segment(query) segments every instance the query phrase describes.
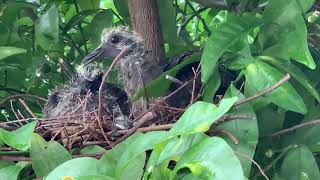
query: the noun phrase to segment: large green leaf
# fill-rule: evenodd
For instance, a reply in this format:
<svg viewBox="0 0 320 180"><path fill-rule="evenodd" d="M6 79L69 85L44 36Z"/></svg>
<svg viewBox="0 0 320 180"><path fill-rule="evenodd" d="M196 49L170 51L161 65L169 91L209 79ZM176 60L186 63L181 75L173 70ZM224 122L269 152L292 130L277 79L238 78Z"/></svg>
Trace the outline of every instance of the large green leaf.
<svg viewBox="0 0 320 180"><path fill-rule="evenodd" d="M162 150L161 148L161 154L160 152L159 156L154 165L159 165L159 164L164 162L165 161L173 160L178 161L189 148L196 145L203 140L208 137L207 135L200 133L192 135L185 135L179 138L180 137L176 137L170 140Z"/></svg>
<svg viewBox="0 0 320 180"><path fill-rule="evenodd" d="M247 116L253 119L242 119L229 121L224 123L217 127L217 129L225 129L232 133L236 137L237 137L240 142L239 144L235 144L230 138L231 137L223 136L223 137L228 144L232 147L232 149L243 154L245 154L251 158L253 158L256 150L256 146L258 142L259 133L258 130L258 126L256 116L254 111L250 104L244 104L239 107L232 109L227 115L243 116ZM243 156L238 156L239 158L246 177L249 177L251 168L252 162L247 159L242 157ZM240 100L246 98L231 84L225 95L225 98L238 96Z"/></svg>
<svg viewBox="0 0 320 180"><path fill-rule="evenodd" d="M285 110L284 110L273 104L270 104L264 108L260 109L256 112L257 115L259 131L260 137L270 134L274 132L279 131L282 129L285 117ZM272 119L272 124L271 122Z"/></svg>
<svg viewBox="0 0 320 180"><path fill-rule="evenodd" d="M203 179L211 179L220 180L231 179L235 180L239 179L243 180L244 178L243 171L240 162L226 142L222 139L217 137L213 137L211 138L207 138L202 141L188 150L181 159L177 163L173 175L174 175L181 169L185 167L189 168L193 174L202 178Z"/></svg>
<svg viewBox="0 0 320 180"><path fill-rule="evenodd" d="M206 83L214 72L218 60L222 55L226 51L237 43L239 42L243 43L243 38L247 38L248 31L260 25L261 24L260 19L253 14L250 14L240 17L234 15L230 15L227 20L227 21L223 23L214 30L212 34L209 38L205 45L201 61L201 67L202 69L201 74L201 78L202 82Z"/></svg>
<svg viewBox="0 0 320 180"><path fill-rule="evenodd" d="M168 137L166 132L150 132L146 134L137 133L116 146L111 150L106 153L100 160L104 165L108 167L108 173L104 174L119 179L125 179L129 177L134 178L141 178L145 161L145 151L148 150L153 149L154 145L166 140ZM137 173L131 173L135 171Z"/></svg>
<svg viewBox="0 0 320 180"><path fill-rule="evenodd" d="M293 180L310 179L314 180L319 179L320 179L320 175L318 166L316 161L313 156L312 152L305 146L304 145L300 145L300 146L290 150L285 158L281 167L281 172L280 174L287 179Z"/></svg>
<svg viewBox="0 0 320 180"><path fill-rule="evenodd" d="M36 22L35 27L35 31L36 39L38 43L43 49L48 50L52 47L51 46L59 41L59 13L57 8L54 3L44 14L40 16L40 17Z"/></svg>
<svg viewBox="0 0 320 180"><path fill-rule="evenodd" d="M98 9L100 4L100 0L76 0L79 6L82 10L93 9Z"/></svg>
<svg viewBox="0 0 320 180"><path fill-rule="evenodd" d="M32 165L33 169L38 177L43 177L47 176L50 172L64 162L72 159L72 157L64 147L57 142L51 141L53 142L46 142L41 136L37 134L33 134L30 151L31 156L32 160Z"/></svg>
<svg viewBox="0 0 320 180"><path fill-rule="evenodd" d="M168 138L168 134L166 131L162 131L156 132L157 131L153 132L149 132L140 136L139 136L132 141L127 147L126 151L124 152L119 160L119 168L121 168L127 165L128 162L133 161L131 160L143 153L147 150L153 149L154 145L166 140Z"/></svg>
<svg viewBox="0 0 320 180"><path fill-rule="evenodd" d="M278 82L278 81L285 76L277 70L271 66L261 61L257 61L248 65L244 72L246 79L246 88L250 89L250 94L247 95L251 96L268 88L269 88ZM291 85L289 82L286 82L273 91L263 96L268 100L287 110L289 110L300 113L306 113L307 111L306 107L301 97Z"/></svg>
<svg viewBox="0 0 320 180"><path fill-rule="evenodd" d="M46 179L49 180L53 180L62 179L66 176L69 176L73 177L95 175L99 176L107 174L107 171L106 167L102 162L90 157L85 157L81 158L78 158L70 160L62 164L56 168L48 175Z"/></svg>
<svg viewBox="0 0 320 180"><path fill-rule="evenodd" d="M205 132L209 129L213 122L217 120L227 112L238 99L237 97L234 97L230 98L226 98L222 100L218 107L211 103L208 103L199 101L190 106L183 114L175 124L170 130L169 132L170 136L182 135L187 134L194 134L200 132Z"/></svg>
<svg viewBox="0 0 320 180"><path fill-rule="evenodd" d="M17 180L20 172L23 168L23 167L16 165L10 165L12 166L8 166L0 169L0 179L7 180Z"/></svg>
<svg viewBox="0 0 320 180"><path fill-rule="evenodd" d="M17 131L10 132L3 129L0 129L0 134L2 139L5 143L11 147L15 148L22 151L25 151L29 149L31 144L32 132L33 132L37 122L35 121L33 122L31 122L16 130Z"/></svg>
<svg viewBox="0 0 320 180"><path fill-rule="evenodd" d="M287 72L297 80L301 85L305 87L308 92L319 102L320 102L320 96L314 85L313 85L309 79L304 73L303 71L302 71L296 66L289 61L283 60L278 60L271 57L262 57L258 59L261 59L274 65Z"/></svg>
<svg viewBox="0 0 320 180"><path fill-rule="evenodd" d="M177 43L177 29L175 12L175 8L172 0L157 0L157 6L160 18L161 30L163 36L164 42L166 42L170 44L168 45L173 45Z"/></svg>
<svg viewBox="0 0 320 180"><path fill-rule="evenodd" d="M220 86L221 84L221 80L218 68L216 68L213 75L210 77L208 81L205 85L203 91L203 101L208 102L213 102L214 97L216 92Z"/></svg>
<svg viewBox="0 0 320 180"><path fill-rule="evenodd" d="M266 9L264 13L264 20L266 25L262 27L262 32L272 26L276 29L276 33L270 34L265 33L261 33L259 38L263 41L262 44L266 44L265 42L272 38L271 36L276 36L272 39L275 39L274 44L263 52L265 55L276 56L285 59L291 58L307 66L312 69L316 67L313 59L310 53L308 48L307 35L307 29L302 14L301 14L303 9L301 7L299 1L285 0L270 0ZM267 30L264 31L267 32Z"/></svg>
<svg viewBox="0 0 320 180"><path fill-rule="evenodd" d="M28 51L26 50L21 48L13 47L3 46L1 47L0 48L0 60L1 60L7 57L17 54L25 53Z"/></svg>

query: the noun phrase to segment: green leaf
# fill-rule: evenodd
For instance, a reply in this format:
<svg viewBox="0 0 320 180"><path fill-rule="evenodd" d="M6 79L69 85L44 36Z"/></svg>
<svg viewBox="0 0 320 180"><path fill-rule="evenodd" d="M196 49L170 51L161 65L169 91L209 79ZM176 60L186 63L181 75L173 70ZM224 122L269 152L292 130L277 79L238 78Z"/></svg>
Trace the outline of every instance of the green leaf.
<svg viewBox="0 0 320 180"><path fill-rule="evenodd" d="M0 169L0 179L7 180L17 180L20 172L20 171L24 168L16 165L10 165L12 166L8 166Z"/></svg>
<svg viewBox="0 0 320 180"><path fill-rule="evenodd" d="M89 34L90 39L94 46L98 46L100 44L101 36L100 36L103 30L112 26L113 24L113 13L111 9L109 9L101 11L95 15L88 28L88 30L87 34Z"/></svg>
<svg viewBox="0 0 320 180"><path fill-rule="evenodd" d="M165 131L155 131L153 132L149 132L136 137L127 147L126 151L123 153L119 160L119 168L121 168L127 165L127 163L131 161L136 157L140 155L146 151L147 150L153 149L154 145L158 144L159 143L168 139L168 133Z"/></svg>
<svg viewBox="0 0 320 180"><path fill-rule="evenodd" d="M318 166L316 161L312 153L306 146L302 145L290 150L285 158L281 167L281 172L280 174L287 179L293 180L312 179L320 179L320 175Z"/></svg>
<svg viewBox="0 0 320 180"><path fill-rule="evenodd" d="M271 57L262 57L258 59L260 59L266 62L268 62L274 65L287 72L293 77L303 86L304 86L307 91L319 102L320 102L320 96L314 85L313 86L311 82L309 79L304 73L303 71L302 71L296 66L289 61L283 60L278 60Z"/></svg>
<svg viewBox="0 0 320 180"><path fill-rule="evenodd" d="M125 178L124 174L133 177L141 176L140 172L142 172L144 165L145 151L153 149L154 145L166 140L168 137L167 132L150 132L145 134L137 133L116 146L111 150L106 153L100 160L104 164L108 167L108 174L105 175L120 178ZM133 171L138 173L136 174L132 174Z"/></svg>
<svg viewBox="0 0 320 180"><path fill-rule="evenodd" d="M32 160L32 165L33 169L38 177L43 177L47 176L50 172L61 164L67 161L72 159L72 157L64 147L57 142L53 141L48 143L48 142L44 140L41 136L37 134L33 134L30 151L31 156Z"/></svg>
<svg viewBox="0 0 320 180"><path fill-rule="evenodd" d="M221 84L221 80L218 68L216 68L213 75L210 77L208 81L205 85L203 91L203 101L208 102L213 102L213 99L216 92L220 86Z"/></svg>
<svg viewBox="0 0 320 180"><path fill-rule="evenodd" d="M117 10L123 19L127 24L132 24L129 22L131 22L129 10L128 5L128 0L113 0L113 2Z"/></svg>
<svg viewBox="0 0 320 180"><path fill-rule="evenodd" d="M248 65L244 72L246 79L246 88L250 89L250 94L247 96L251 96L266 89L271 87L285 76L277 70L271 66L261 61L257 61ZM263 96L268 100L287 110L289 110L303 114L307 112L306 107L301 97L291 85L288 81L281 85L281 86L269 93Z"/></svg>
<svg viewBox="0 0 320 180"><path fill-rule="evenodd" d="M77 0L77 2L79 6L82 10L93 9L98 9L100 4L100 0Z"/></svg>
<svg viewBox="0 0 320 180"><path fill-rule="evenodd" d="M67 32L75 26L88 16L96 13L102 10L96 9L91 9L89 10L85 10L78 13L69 20L66 24L63 29L63 33L66 33Z"/></svg>
<svg viewBox="0 0 320 180"><path fill-rule="evenodd" d="M264 13L264 20L266 25L260 30L267 32L267 29L271 26L277 29L276 33L271 34L271 36L276 36L269 38L268 33L261 33L259 38L263 40L262 45L269 39L275 39L274 44L270 47L264 50L263 54L273 56L279 57L285 59L291 58L307 66L312 69L315 69L316 65L310 53L308 48L307 35L307 30L302 13L303 10L299 4L297 0L270 0L266 9Z"/></svg>
<svg viewBox="0 0 320 180"><path fill-rule="evenodd" d="M57 8L54 3L44 14L40 16L40 17L36 22L35 27L35 31L36 39L39 45L45 50L49 50L51 46L59 41L59 13Z"/></svg>
<svg viewBox="0 0 320 180"><path fill-rule="evenodd" d="M201 68L202 66L201 75L201 79L203 83L206 83L214 72L215 67L219 58L221 57L224 52L237 43L243 39L241 38L247 38L248 31L256 27L261 24L260 19L256 17L252 14L248 14L248 15L240 17L235 16L231 14L226 22L222 23L219 27L214 30L208 40L204 48L203 54L201 60Z"/></svg>
<svg viewBox="0 0 320 180"><path fill-rule="evenodd" d="M236 108L231 110L227 115L243 116L247 116L251 118L247 119L242 119L229 121L220 125L215 129L226 129L236 137L237 137L240 142L239 144L235 144L230 138L226 136L222 136L227 143L231 146L233 150L241 153L253 158L255 153L259 135L256 115L253 109L250 104L244 104ZM238 156L239 158L246 177L249 177L252 164L252 162L247 159L242 157L243 156ZM238 96L239 100L246 98L231 84L224 97L226 98L230 97L234 97Z"/></svg>
<svg viewBox="0 0 320 180"><path fill-rule="evenodd" d="M22 151L25 151L29 149L31 144L32 132L33 132L37 122L35 121L33 122L31 122L16 130L17 131L10 132L3 129L0 129L0 134L2 139L5 143L11 147L15 148Z"/></svg>
<svg viewBox="0 0 320 180"><path fill-rule="evenodd" d="M170 140L162 150L161 148L161 152L154 165L158 165L164 162L165 161L173 160L178 161L188 149L197 144L206 138L208 138L208 136L202 133L196 133L198 134L190 135L186 135L179 137L181 138L176 137Z"/></svg>
<svg viewBox="0 0 320 180"><path fill-rule="evenodd" d="M203 179L211 179L220 180L231 179L235 180L239 179L243 180L244 178L243 171L240 162L226 142L222 139L217 137L213 137L211 138L207 138L202 141L188 150L181 159L177 163L173 175L174 175L181 169L185 167L189 168L193 174L202 178Z"/></svg>
<svg viewBox="0 0 320 180"><path fill-rule="evenodd" d="M141 154L132 160L124 167L119 171L116 172L116 179L119 180L128 180L126 179L140 180L142 176L144 171L144 167L146 160L146 155L147 154L143 153Z"/></svg>
<svg viewBox="0 0 320 180"><path fill-rule="evenodd" d="M160 21L161 27L161 31L163 36L164 42L170 43L168 44L174 46L177 42L178 41L177 36L176 14L174 6L172 0L157 0L157 6L159 14Z"/></svg>
<svg viewBox="0 0 320 180"><path fill-rule="evenodd" d="M259 129L260 137L270 134L274 132L279 131L282 129L285 117L285 110L284 110L273 104L269 104L269 105L262 109L260 109L256 112L259 125ZM272 123L270 123L270 119L272 119Z"/></svg>
<svg viewBox="0 0 320 180"><path fill-rule="evenodd" d="M17 54L25 53L28 51L26 50L21 48L13 47L5 46L1 46L0 49L0 60L5 59L7 57Z"/></svg>
<svg viewBox="0 0 320 180"><path fill-rule="evenodd" d="M232 97L234 98L227 98L223 99L219 105L219 107L217 107L213 104L199 101L190 106L183 114L175 124L170 130L169 132L170 136L173 136L187 134L193 134L199 132L205 132L209 129L213 122L217 120L227 112L238 99L237 97Z"/></svg>
<svg viewBox="0 0 320 180"><path fill-rule="evenodd" d="M80 150L80 154L86 154L99 153L103 153L107 151L103 148L97 145L90 145L92 146L87 146L83 148Z"/></svg>
<svg viewBox="0 0 320 180"><path fill-rule="evenodd" d="M302 7L304 13L305 13L311 8L315 1L316 0L300 0L296 2L299 2L299 5L301 5L301 9Z"/></svg>
<svg viewBox="0 0 320 180"><path fill-rule="evenodd" d="M105 165L102 162L90 157L84 157L82 158L78 158L70 160L62 164L56 168L48 175L46 179L49 180L63 179L66 176L76 177L81 176L93 176L91 175L98 176L107 174L107 170Z"/></svg>

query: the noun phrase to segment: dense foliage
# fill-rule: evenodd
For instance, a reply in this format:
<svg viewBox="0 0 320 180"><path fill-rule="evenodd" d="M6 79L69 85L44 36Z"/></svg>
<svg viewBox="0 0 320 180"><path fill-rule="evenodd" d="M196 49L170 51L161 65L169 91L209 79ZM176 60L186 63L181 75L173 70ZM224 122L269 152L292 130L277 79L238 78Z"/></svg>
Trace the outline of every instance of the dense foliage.
<svg viewBox="0 0 320 180"><path fill-rule="evenodd" d="M318 167L319 136L320 127L316 119L320 117L319 97L320 31L320 3L313 0L226 0L224 5L216 6L219 1L201 0L194 1L184 0L157 0L167 58L173 57L190 50L201 53L193 56L190 62L201 61L201 81L204 87L201 99L188 108L169 131L157 131L145 133L136 133L120 144L108 151L98 146L88 146L82 149L73 149L70 153L58 142L45 140L34 132L37 120L23 126L14 131L0 130L2 148L0 156L23 157L31 157L31 162L21 160L0 160L0 179L27 179L41 177L48 179L60 179L68 177L78 179L242 179L262 179L267 177L275 179L320 179L320 172ZM46 97L51 89L68 81L57 61L62 58L74 68L89 51L99 45L101 31L105 28L120 25L130 26L130 17L126 0L68 0L64 1L38 0L19 1L15 0L1 0L0 7L0 98L4 99L15 94L29 94ZM0 103L2 122L15 119L14 109L18 109L21 116L28 115L28 110L18 100ZM161 95L167 88L156 88L169 82L162 76L147 86L153 95ZM242 100L255 95L277 84L288 73L292 78L269 92L247 103L239 104ZM29 97L27 103L37 117L42 117L41 109L37 98ZM91 157L73 158L75 154L105 153L99 160ZM216 122L227 116L240 117L231 121L220 123ZM174 75L180 69L179 65L167 73ZM213 136L210 132L213 128L218 134ZM11 146L16 151L4 151ZM224 95L221 100L215 95ZM239 118L244 114L248 118ZM111 80L116 81L116 75ZM295 127L284 131L280 130Z"/></svg>

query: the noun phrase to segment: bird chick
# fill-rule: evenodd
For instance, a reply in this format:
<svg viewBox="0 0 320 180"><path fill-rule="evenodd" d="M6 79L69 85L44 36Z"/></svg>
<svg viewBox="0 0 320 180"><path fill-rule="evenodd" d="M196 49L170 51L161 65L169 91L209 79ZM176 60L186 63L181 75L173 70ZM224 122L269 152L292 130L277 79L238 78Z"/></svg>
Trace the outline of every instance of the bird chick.
<svg viewBox="0 0 320 180"><path fill-rule="evenodd" d="M102 66L91 63L93 64L82 65L77 68L77 72L73 80L68 84L58 88L54 90L48 98L48 101L44 108L44 115L48 118L58 118L81 113L90 112L98 108L99 102L99 87L102 81ZM129 116L130 108L128 103L128 99L125 92L118 86L111 83L107 83L104 89L103 94L103 101L102 105L108 114L113 115L115 125L122 129L130 128L131 123L127 117ZM85 99L86 105L84 108L80 106Z"/></svg>
<svg viewBox="0 0 320 180"><path fill-rule="evenodd" d="M148 106L146 98L133 102L134 94L146 86L145 85L156 78L169 68L172 68L172 64L162 65L157 64L151 57L151 52L147 50L143 43L143 41L138 34L127 30L124 26L113 28L104 30L101 35L101 43L99 47L95 49L83 59L83 64L88 64L99 59L107 58L114 59L125 47L129 51L117 62L116 67L118 68L120 77L122 80L123 87L127 94L129 99L132 103L132 108L131 112L134 116L138 116L142 112L146 110ZM178 93L167 100L166 103L175 107L185 107L189 103L191 96L191 87L185 87ZM191 67L188 67L188 73L184 72L178 74L182 75L181 79L185 81L192 78L194 75ZM172 92L182 85L173 84L169 90ZM183 76L187 74L187 77Z"/></svg>
<svg viewBox="0 0 320 180"><path fill-rule="evenodd" d="M145 47L141 38L136 34L125 29L127 28L121 26L116 28L107 29L102 32L101 39L101 45L93 51L83 59L83 64L89 64L97 59L107 57L112 59L116 57L124 48L128 48L128 52L117 62L116 66L119 70L120 78L122 81L124 89L127 94L129 99L132 100L134 95L139 89L144 88L144 85L148 83L152 80L159 76L163 71L163 67L155 63L151 57L151 53ZM132 113L136 115L147 109L147 105L146 102L142 100L142 101L133 102L132 109Z"/></svg>

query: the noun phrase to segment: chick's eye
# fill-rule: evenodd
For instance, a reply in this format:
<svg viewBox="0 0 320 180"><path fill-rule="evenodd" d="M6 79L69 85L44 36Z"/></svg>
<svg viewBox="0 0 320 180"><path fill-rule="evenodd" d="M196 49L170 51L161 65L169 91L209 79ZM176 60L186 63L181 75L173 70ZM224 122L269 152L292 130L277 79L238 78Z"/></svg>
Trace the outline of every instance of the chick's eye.
<svg viewBox="0 0 320 180"><path fill-rule="evenodd" d="M111 37L111 43L115 44L119 42L120 41L120 37L115 35Z"/></svg>

